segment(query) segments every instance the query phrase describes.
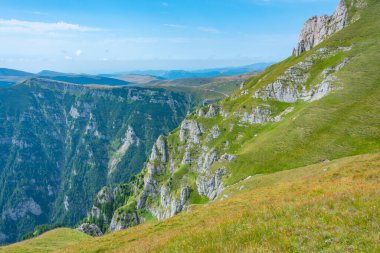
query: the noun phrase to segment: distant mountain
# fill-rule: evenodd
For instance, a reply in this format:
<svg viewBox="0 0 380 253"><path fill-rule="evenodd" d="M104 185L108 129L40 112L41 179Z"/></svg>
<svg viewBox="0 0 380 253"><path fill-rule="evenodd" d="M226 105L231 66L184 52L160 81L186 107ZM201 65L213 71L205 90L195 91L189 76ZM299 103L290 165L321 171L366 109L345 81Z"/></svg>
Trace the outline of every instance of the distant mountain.
<svg viewBox="0 0 380 253"><path fill-rule="evenodd" d="M111 88L96 88L36 78L32 78L19 85L0 89L0 243L18 241L24 233L32 231L36 225L51 223L74 225L84 217L91 206L93 198L103 185L113 185L128 181L130 177L139 172L148 157L151 147L160 134L167 134L178 126L192 106L195 99L187 93L156 88L123 87Z"/></svg>
<svg viewBox="0 0 380 253"><path fill-rule="evenodd" d="M53 72L50 72L50 74L46 74L46 70L43 75L39 75L40 78L48 79L58 81L71 83L76 84L85 85L89 85L93 84L98 85L102 85L117 86L128 85L132 83L122 80L118 79L99 76L88 75L84 74L63 74L61 73L57 74L53 74Z"/></svg>
<svg viewBox="0 0 380 253"><path fill-rule="evenodd" d="M27 72L12 69L4 68L0 68L0 77L10 77L8 76L17 77L26 77L35 75L35 74Z"/></svg>
<svg viewBox="0 0 380 253"><path fill-rule="evenodd" d="M100 75L100 76L112 78L121 80L137 84L148 84L164 80L166 79L163 79L165 78L148 75L132 74L121 75L103 74L105 75Z"/></svg>
<svg viewBox="0 0 380 253"><path fill-rule="evenodd" d="M42 76L47 75L66 75L66 73L59 72L48 70L43 70L39 72L38 75Z"/></svg>
<svg viewBox="0 0 380 253"><path fill-rule="evenodd" d="M35 74L27 72L12 69L4 68L0 68L0 87L2 87L11 86L26 80L26 79L35 75Z"/></svg>
<svg viewBox="0 0 380 253"><path fill-rule="evenodd" d="M99 76L83 74L78 74L64 73L48 70L44 70L36 74L31 73L18 70L4 68L0 68L0 87L11 86L22 82L29 78L38 76L37 77L56 81L60 81L65 82L82 85L98 85L119 86L128 85L132 83L121 79L117 79L108 77Z"/></svg>
<svg viewBox="0 0 380 253"><path fill-rule="evenodd" d="M257 63L249 65L240 67L230 67L210 69L196 70L192 71L182 70L147 70L141 71L141 70L118 73L112 75L113 77L131 74L138 75L153 76L168 79L170 80L187 78L206 77L210 77L225 76L245 74L251 72L258 71L262 71L274 63Z"/></svg>

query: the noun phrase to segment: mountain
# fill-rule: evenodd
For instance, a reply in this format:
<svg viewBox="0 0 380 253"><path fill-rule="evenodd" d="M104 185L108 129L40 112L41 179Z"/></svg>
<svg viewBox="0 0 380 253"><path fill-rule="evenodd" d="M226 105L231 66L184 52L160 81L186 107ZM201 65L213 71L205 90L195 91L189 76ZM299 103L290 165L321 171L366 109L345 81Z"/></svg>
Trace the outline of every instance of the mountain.
<svg viewBox="0 0 380 253"><path fill-rule="evenodd" d="M36 225L45 224L59 224L74 225L85 216L97 192L105 185L114 185L128 181L130 177L140 171L156 138L163 133L168 133L178 125L192 107L195 100L192 95L160 88L116 87L95 88L36 78L32 78L19 85L0 89L0 205L1 209L0 228L0 238L2 243L21 239L22 235L33 230Z"/></svg>
<svg viewBox="0 0 380 253"><path fill-rule="evenodd" d="M121 193L124 201L112 202L112 200L120 198L119 191L105 188L99 193L88 216L88 222L94 223L104 230L117 231L143 222L151 217L160 220L171 217L193 205L205 203L217 199L227 187L253 175L294 168L347 156L379 151L380 143L375 141L380 135L378 111L380 92L377 85L379 65L375 63L379 30L378 19L372 15L378 4L370 2L372 9L356 2L347 5L342 0L333 16L325 16L317 20L327 20L315 26L314 22L307 21L300 38L298 53L283 62L272 66L261 74L248 80L241 88L230 96L215 104L200 108L184 120L179 127L168 136L160 136L153 147L150 157L143 171L127 187L130 191ZM100 211L105 203L102 199L108 199L116 207L120 205L113 213L108 212L104 214ZM308 38L314 43L307 47L302 46ZM314 40L318 36L325 39L321 41ZM320 35L322 31L330 35Z"/></svg>
<svg viewBox="0 0 380 253"><path fill-rule="evenodd" d="M34 74L22 71L11 69L4 68L0 68L0 87L2 87L11 86L15 84L23 81L30 77L34 76Z"/></svg>
<svg viewBox="0 0 380 253"><path fill-rule="evenodd" d="M103 75L101 76L108 77L118 79L136 84L143 85L147 85L160 81L164 80L164 78L147 75L131 74L127 74L125 75Z"/></svg>
<svg viewBox="0 0 380 253"><path fill-rule="evenodd" d="M380 17L380 2L376 0L342 0L333 15L313 18L308 21L302 30L299 41L291 57L268 68L262 73L247 80L231 95L213 104L200 107L188 116L168 135L163 134L158 137L141 172L130 179L129 183L115 186L104 186L97 194L86 218L78 229L90 233L89 228L106 235L99 238L78 238L72 230L58 229L34 239L2 249L6 252L22 251L29 248L35 250L39 244L43 249L54 246L61 236L68 235L67 247L58 249L63 252L97 252L102 251L163 252L233 252L268 251L281 252L340 251L376 252L378 248L377 225L380 221L378 186L380 139L380 71Z"/></svg>
<svg viewBox="0 0 380 253"><path fill-rule="evenodd" d="M4 68L0 68L0 75L1 77L8 76L22 77L26 77L33 76L34 74L22 71L11 69Z"/></svg>
<svg viewBox="0 0 380 253"><path fill-rule="evenodd" d="M128 85L132 83L122 80L111 78L106 77L89 75L85 74L64 74L52 72L45 73L47 72L45 70L44 74L39 74L38 77L47 79L52 80L71 83L75 84L86 85L100 85L119 86Z"/></svg>
<svg viewBox="0 0 380 253"><path fill-rule="evenodd" d="M225 76L247 74L245 73L253 72L262 71L273 63L258 63L240 67L219 68L189 71L185 70L156 70L136 71L132 71L110 75L102 75L105 76L110 76L114 77L124 75L130 75L128 74L139 75L152 76L171 80L189 78L210 77Z"/></svg>
<svg viewBox="0 0 380 253"><path fill-rule="evenodd" d="M26 72L17 70L1 68L0 71L0 86L11 86L22 82L29 78L33 77L37 77L52 80L71 83L85 85L103 85L116 86L129 85L132 83L127 81L108 77L98 76L83 74L74 74L62 73L48 70L44 70L36 74Z"/></svg>
<svg viewBox="0 0 380 253"><path fill-rule="evenodd" d="M54 75L52 76L56 75L66 75L66 73L59 72L55 71L47 70L43 70L39 72L36 74L41 76Z"/></svg>
<svg viewBox="0 0 380 253"><path fill-rule="evenodd" d="M181 213L170 219L158 222L148 222L143 225L105 235L99 238L93 238L76 230L61 228L46 233L39 237L2 248L2 252L154 252L256 252L261 250L265 252L314 252L318 251L337 252L377 252L376 234L373 229L379 223L379 216L375 210L379 207L377 190L380 186L379 181L372 179L378 177L380 165L380 154L373 154L340 159L286 171L251 177L232 186L225 191L228 198L210 203L208 206L192 206L191 211ZM370 231L367 233L359 233L363 231Z"/></svg>

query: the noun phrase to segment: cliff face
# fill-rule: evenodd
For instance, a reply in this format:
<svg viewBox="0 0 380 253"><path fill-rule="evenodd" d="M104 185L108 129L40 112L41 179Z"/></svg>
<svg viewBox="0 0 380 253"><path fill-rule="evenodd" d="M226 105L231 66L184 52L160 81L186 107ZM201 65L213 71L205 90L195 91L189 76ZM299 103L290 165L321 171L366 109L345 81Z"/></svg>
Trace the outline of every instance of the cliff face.
<svg viewBox="0 0 380 253"><path fill-rule="evenodd" d="M320 43L330 35L347 25L347 17L351 14L342 1L333 16L313 19L316 24L307 25L301 36L305 41L308 50L312 50L310 54L292 58L266 71L258 77L250 80L232 95L216 104L200 108L185 119L179 127L166 137L160 136L154 145L149 159L141 174L129 184L134 193L125 198L124 205L115 211L112 220L111 231L122 229L142 222L153 217L160 220L170 217L179 212L190 209L195 205L229 198L223 192L227 187L256 173L266 173L270 163L273 170L288 167L286 160L296 157L305 151L291 152L282 151L288 149L292 151L290 143L298 142L293 148L304 147L316 141L312 137L332 126L326 126L322 129L313 129L316 125L327 120L324 115L320 115L322 110L317 109L313 113L318 115L317 122L308 125L311 115L298 121L309 107L323 104L325 97L343 93L346 85L341 78L341 74L354 60L353 49L355 45L329 46L313 49L316 44ZM282 126L283 127L277 143L268 140L268 136ZM362 1L351 1L350 7L358 7ZM288 131L297 131L286 140ZM260 150L266 145L267 152ZM258 145L256 142L262 135L261 141ZM319 159L314 156L310 159Z"/></svg>
<svg viewBox="0 0 380 253"><path fill-rule="evenodd" d="M107 89L96 89L83 86L40 79L33 79L22 84L0 90L0 234L6 234L0 238L0 243L15 241L38 225L59 223L67 225L73 225L83 218L91 206L93 198L102 186L127 182L131 176L139 172L147 158L154 142L161 133L167 133L179 124L189 109L190 101L187 95L162 89L123 88ZM102 191L95 206L91 211L94 217L110 222L113 214L99 215L113 208L108 205L102 210L97 207L109 202L118 203L118 196L128 189L117 188L114 192Z"/></svg>
<svg viewBox="0 0 380 253"><path fill-rule="evenodd" d="M331 17L326 15L319 17L315 16L309 19L305 24L301 32L299 39L298 45L294 50L294 54L298 56L304 52L304 51L308 51L316 46L328 37L333 34L339 31L348 25L347 11L347 7L345 1L341 0L334 13Z"/></svg>

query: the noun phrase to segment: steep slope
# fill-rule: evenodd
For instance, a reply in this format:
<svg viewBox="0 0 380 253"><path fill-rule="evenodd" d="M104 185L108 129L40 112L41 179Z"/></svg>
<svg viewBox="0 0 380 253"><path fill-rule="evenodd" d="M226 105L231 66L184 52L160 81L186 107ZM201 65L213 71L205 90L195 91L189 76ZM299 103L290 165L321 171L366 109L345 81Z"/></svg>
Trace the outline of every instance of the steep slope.
<svg viewBox="0 0 380 253"><path fill-rule="evenodd" d="M334 17L342 18L338 13L343 13L345 28L337 29L335 34L329 34L315 47L297 56L293 56L282 62L271 67L259 76L249 79L241 89L219 103L202 108L185 119L180 126L167 137L161 136L154 145L149 159L142 173L126 186L127 190L119 194L119 190L105 190L112 195L99 194L89 215L88 220L112 231L123 229L154 218L159 220L171 217L195 204L205 203L216 199L225 188L253 175L289 169L347 156L380 151L380 118L378 114L380 108L379 69L380 45L380 20L378 16L380 5L378 1L351 0L342 2L338 7L336 12L325 25L336 24ZM112 209L124 203L110 216ZM115 204L112 199L119 199Z"/></svg>
<svg viewBox="0 0 380 253"><path fill-rule="evenodd" d="M162 133L168 133L180 123L192 106L193 99L187 94L156 88L149 89L135 88L93 88L41 79L32 79L22 84L0 90L0 242L11 242L20 238L26 232L33 231L35 226L43 223L74 225L85 216L93 199L102 186L126 182L143 167L155 139Z"/></svg>
<svg viewBox="0 0 380 253"><path fill-rule="evenodd" d="M149 222L124 231L120 231L97 238L89 239L76 243L80 237L64 238L68 231L60 229L50 232L32 240L1 248L1 252L171 252L377 252L379 248L378 232L380 200L378 192L380 185L379 177L380 169L380 153L346 158L267 175L256 175L229 187L224 192L230 197L215 201L207 206L192 206L191 211L182 213L168 220L157 222ZM61 246L65 243L73 245L66 247Z"/></svg>

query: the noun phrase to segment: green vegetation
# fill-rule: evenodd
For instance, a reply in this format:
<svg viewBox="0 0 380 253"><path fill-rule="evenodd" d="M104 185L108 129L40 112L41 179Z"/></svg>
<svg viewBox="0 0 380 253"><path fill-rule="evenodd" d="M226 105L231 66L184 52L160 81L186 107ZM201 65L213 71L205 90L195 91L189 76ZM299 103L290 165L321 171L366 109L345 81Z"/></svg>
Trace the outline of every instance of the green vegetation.
<svg viewBox="0 0 380 253"><path fill-rule="evenodd" d="M227 188L225 194L230 195L227 199L215 201L207 206L194 206L190 212L185 212L165 221L157 222L149 222L132 228L74 244L72 238L68 238L72 246L54 248L55 243L61 239L52 237L46 245L46 252L57 250L57 252L190 252L250 252L254 251L273 252L377 252L380 248L379 241L380 235L378 231L380 200L377 192L380 186L380 154L372 154L345 158L334 161L321 163L301 168L264 175L257 175ZM35 249L35 241L47 238L43 235L33 240L24 242L21 245L27 245L29 250ZM2 248L2 252L22 252L17 244Z"/></svg>
<svg viewBox="0 0 380 253"><path fill-rule="evenodd" d="M216 174L224 170L223 187L228 187L250 176L261 174L268 174L344 157L380 151L380 119L377 115L380 107L380 90L378 86L380 80L379 63L380 20L378 16L380 9L380 2L368 1L369 6L356 11L360 19L299 57L293 56L269 68L260 75L253 77L246 82L243 88L236 91L232 95L210 107L203 107L186 118L193 129L192 137L188 132L183 141L179 140L179 129L174 130L166 139L169 148L168 152L169 160L165 163L160 163L160 175L154 175L154 184L158 185L157 190L148 195L148 208L156 208L160 211L169 210L170 206L163 207L161 202L168 203L168 199L179 199L183 187L190 187L190 198L186 204L204 203L206 199L200 197L199 186L194 182L202 176L202 182L196 181L208 189L209 194L217 190ZM272 98L268 100L255 97L256 93L277 80L291 78L289 73L296 69L300 71L291 75L305 76L305 82L290 81L295 88L295 92L300 92L304 89L311 90L323 81L326 77L324 73L334 72L333 90L327 95L313 102L300 100L293 102L282 102ZM260 115L259 123L243 121L243 115ZM159 191L161 187L169 188L170 196L163 202ZM235 158L228 161L219 158L224 154L230 154ZM348 58L348 62L342 69L334 69ZM137 199L142 191L141 187L133 196ZM185 153L189 162L185 165L182 163ZM299 67L310 62L310 67L305 68ZM197 139L196 143L191 143L193 138ZM146 168L141 175L146 175ZM278 116L281 120L273 120ZM207 117L207 112L213 113Z"/></svg>
<svg viewBox="0 0 380 253"><path fill-rule="evenodd" d="M146 197L147 208L137 209L136 203L143 188L143 178L148 172L147 168L132 181L136 189L134 194L125 196L124 202L115 212L127 213L136 211L149 221L145 224L68 247L65 252L100 252L124 250L134 252L244 252L259 251L282 252L339 252L343 251L374 252L379 251L379 209L380 129L380 74L379 70L380 48L380 1L368 0L368 6L362 9L350 8L349 16L360 15L360 19L299 57L293 56L269 68L260 75L249 79L241 89L211 107L204 107L188 116L187 127L182 133L185 140L179 140L180 128L175 129L165 140L168 147L166 163L159 159L150 162L160 173L152 173L152 186ZM298 92L316 87L325 78L326 74L346 59L350 59L342 69L336 70L331 93L313 102L300 100L287 103L255 96L256 92L277 80L291 78L286 74L289 69L307 62L311 63L310 68L304 68L299 75L304 75L306 81L294 89ZM162 203L177 200L184 186L191 189L185 212L165 221L156 222L147 212L152 207L162 212ZM215 202L202 205L210 200L201 194L196 179L200 177L211 182L200 182L215 191L218 171L224 171L222 179L224 190ZM243 115L264 116L254 122L243 120ZM166 201L162 201L159 192L162 186L168 191ZM185 89L182 87L171 87L172 91ZM224 153L232 159L220 159ZM185 154L190 158L182 162ZM274 119L281 116L281 120Z"/></svg>
<svg viewBox="0 0 380 253"><path fill-rule="evenodd" d="M128 182L131 177L140 171L149 154L152 145L160 134L169 132L179 124L198 99L187 94L158 88L88 88L81 86L65 85L51 81L44 81L34 79L23 84L0 89L0 202L2 217L0 221L0 244L20 240L25 234L35 232L35 227L42 224L63 224L67 226L76 225L87 213L97 192L104 186ZM101 211L112 217L113 211L125 202L125 197L116 200L117 206L104 206ZM133 143L129 147L121 150L122 144L129 141ZM110 174L109 166L110 161L116 161ZM129 127L134 132L126 141ZM107 226L100 221L100 225L105 231Z"/></svg>
<svg viewBox="0 0 380 253"><path fill-rule="evenodd" d="M83 242L91 239L91 237L79 231L74 230L66 228L60 228L45 233L38 237L33 239L20 242L12 245L13 246L0 248L0 252L5 252L16 253L20 252L27 253L31 253L50 252L56 250L62 249L68 246Z"/></svg>

